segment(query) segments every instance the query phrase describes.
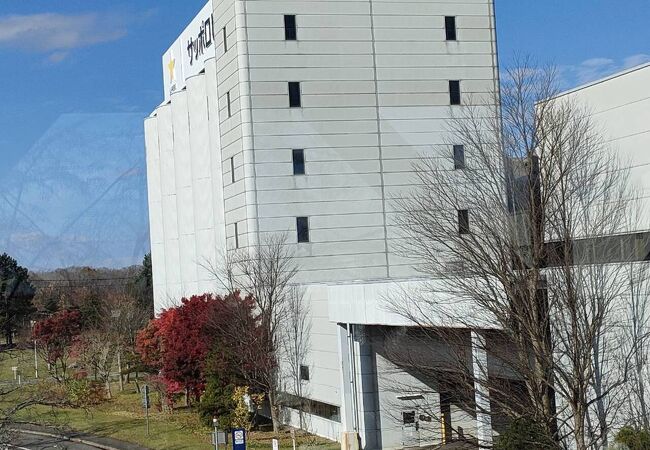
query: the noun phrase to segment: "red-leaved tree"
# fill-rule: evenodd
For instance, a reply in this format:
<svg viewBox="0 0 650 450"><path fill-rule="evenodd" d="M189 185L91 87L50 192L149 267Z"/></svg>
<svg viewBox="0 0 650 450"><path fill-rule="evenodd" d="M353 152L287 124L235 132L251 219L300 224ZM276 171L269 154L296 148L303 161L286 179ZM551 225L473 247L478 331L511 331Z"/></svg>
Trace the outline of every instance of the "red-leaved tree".
<svg viewBox="0 0 650 450"><path fill-rule="evenodd" d="M63 381L67 379L68 375L67 371L69 359L73 351L73 344L81 332L82 328L82 318L79 310L62 310L50 317L39 321L34 326L32 339L34 340L42 356L48 364L51 374L56 380Z"/></svg>
<svg viewBox="0 0 650 450"><path fill-rule="evenodd" d="M254 392L267 393L267 388L265 381L274 370L276 363L268 341L268 334L264 329L254 299L250 294L242 298L237 291L227 296L217 298L218 307L214 311L207 325L213 344L208 370L212 374L216 374L225 382L241 385L248 385Z"/></svg>
<svg viewBox="0 0 650 450"><path fill-rule="evenodd" d="M192 398L198 400L205 389L206 379L209 374L219 374L220 378L229 383L247 385L257 392L265 392L263 381L275 362L270 353L259 318L255 312L256 304L251 295L242 299L238 291L225 297L209 294L182 299L180 305L163 311L138 333L136 341L136 350L144 363L164 381L167 394L185 390L187 403Z"/></svg>
<svg viewBox="0 0 650 450"><path fill-rule="evenodd" d="M191 397L198 399L205 385L205 362L211 347L212 340L207 331L206 323L217 305L217 297L211 294L182 298L180 306L167 309L154 319L138 334L136 348L145 364L159 370L171 393L173 385L180 385L186 394L188 404Z"/></svg>

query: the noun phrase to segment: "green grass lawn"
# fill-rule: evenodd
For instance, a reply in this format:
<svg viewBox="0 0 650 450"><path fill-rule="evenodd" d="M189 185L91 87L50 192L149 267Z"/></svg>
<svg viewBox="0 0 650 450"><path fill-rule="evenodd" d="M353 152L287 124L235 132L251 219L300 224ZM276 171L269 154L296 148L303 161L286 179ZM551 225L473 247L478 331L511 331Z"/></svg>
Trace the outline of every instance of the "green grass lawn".
<svg viewBox="0 0 650 450"><path fill-rule="evenodd" d="M150 410L150 435L146 436L146 423L140 395L136 391L134 383L125 384L125 391L120 393L117 384L113 386L114 399L89 409L73 408L53 408L42 406L34 406L20 412L19 419L44 425L56 426L136 443L152 449L186 450L209 450L215 448L210 443L210 429L201 424L196 413L187 409L178 409L171 413ZM5 382L13 380L12 365L21 367L24 379L28 382L34 382L34 371L33 352L23 351L13 351L0 353L0 380ZM272 433L264 432L253 432L249 434L248 448L271 449L271 440L275 437L280 440L280 448L291 449L292 444L289 432L283 432L276 436ZM341 448L339 444L309 435L298 436L298 447L303 449L332 450ZM46 374L46 364L39 363L39 374L42 379ZM10 398L0 399L0 404L8 405L15 401ZM23 389L30 389L29 385Z"/></svg>

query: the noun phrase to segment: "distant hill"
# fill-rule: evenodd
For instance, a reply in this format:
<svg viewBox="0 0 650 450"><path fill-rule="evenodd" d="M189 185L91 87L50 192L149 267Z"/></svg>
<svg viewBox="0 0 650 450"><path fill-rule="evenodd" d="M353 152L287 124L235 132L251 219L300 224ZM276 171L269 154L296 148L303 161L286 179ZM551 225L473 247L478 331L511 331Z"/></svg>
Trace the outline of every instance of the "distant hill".
<svg viewBox="0 0 650 450"><path fill-rule="evenodd" d="M146 173L143 128L143 113L121 114L68 114L60 116L21 160L0 182L0 250L9 253L23 265L33 271L51 270L58 267L81 266L116 268L140 264L144 254L149 251Z"/></svg>

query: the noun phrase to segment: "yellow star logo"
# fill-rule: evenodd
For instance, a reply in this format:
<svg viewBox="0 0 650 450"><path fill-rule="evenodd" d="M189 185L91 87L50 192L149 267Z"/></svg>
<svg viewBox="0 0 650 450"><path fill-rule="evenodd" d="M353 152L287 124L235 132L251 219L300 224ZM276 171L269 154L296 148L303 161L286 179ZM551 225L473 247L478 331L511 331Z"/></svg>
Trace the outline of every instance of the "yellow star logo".
<svg viewBox="0 0 650 450"><path fill-rule="evenodd" d="M168 64L167 66L169 71L170 82L173 82L175 77L175 70L174 72L175 66L175 60L173 57Z"/></svg>

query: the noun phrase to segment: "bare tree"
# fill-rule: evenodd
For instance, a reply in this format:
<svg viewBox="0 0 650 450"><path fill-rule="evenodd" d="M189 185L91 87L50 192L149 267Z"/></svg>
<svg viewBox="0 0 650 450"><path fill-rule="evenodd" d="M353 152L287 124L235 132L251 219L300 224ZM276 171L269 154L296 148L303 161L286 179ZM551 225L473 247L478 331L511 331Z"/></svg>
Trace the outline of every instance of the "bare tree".
<svg viewBox="0 0 650 450"><path fill-rule="evenodd" d="M259 244L245 249L229 251L224 257L223 263L217 267L208 265L208 268L229 292L239 291L250 295L254 298L259 314L260 326L265 336L255 340L255 345L264 347L267 363L257 371L254 381L267 396L274 430L278 432L280 425L280 412L282 404L281 393L281 355L283 348L283 338L286 332L292 297L294 293L294 279L298 270L291 249L287 243L287 234L282 233L265 236Z"/></svg>
<svg viewBox="0 0 650 450"><path fill-rule="evenodd" d="M626 222L633 194L625 167L599 136L587 109L557 94L554 68L538 68L526 61L507 72L500 91L486 98L475 99L450 121L450 143L463 142L467 161L461 168L442 153L416 163L417 188L394 201L399 212L396 222L403 234L399 250L415 260L417 269L431 281L422 283L421 291L391 298L391 307L426 330L454 326L478 331L497 330L480 348L500 368L498 373L489 373L490 363L478 371L464 353L458 357L459 381L471 389L485 382L494 408L515 417L525 414L558 443L572 442L579 450L601 443L609 430L610 417L604 417L606 401L626 382L628 354L621 355L619 342L607 340L620 325L617 313L629 284L628 272L623 262L635 252L614 236L628 231ZM601 407L596 426L590 427L590 409ZM522 395L513 395L512 380L522 384ZM612 354L619 355L617 371L611 370ZM477 379L477 374L489 374L493 379ZM450 144L439 149L450 155Z"/></svg>
<svg viewBox="0 0 650 450"><path fill-rule="evenodd" d="M630 264L630 289L627 298L625 314L625 325L622 329L625 340L625 349L632 354L632 369L630 373L630 381L627 386L627 391L622 397L626 403L623 408L624 421L646 430L650 430L650 412L648 402L649 389L648 384L649 377L648 370L648 341L650 329L650 273L646 264Z"/></svg>
<svg viewBox="0 0 650 450"><path fill-rule="evenodd" d="M309 375L309 367L307 358L310 348L311 321L309 315L310 310L302 288L298 286L292 286L288 298L286 324L284 328L283 345L283 352L290 381L289 388L284 390L295 397L301 403L298 405L299 427L304 430L306 426L303 412L305 408L304 401L305 396L303 375ZM306 370L307 374L302 373Z"/></svg>

